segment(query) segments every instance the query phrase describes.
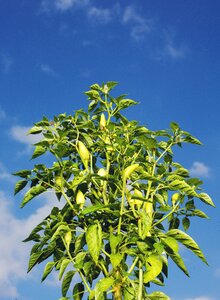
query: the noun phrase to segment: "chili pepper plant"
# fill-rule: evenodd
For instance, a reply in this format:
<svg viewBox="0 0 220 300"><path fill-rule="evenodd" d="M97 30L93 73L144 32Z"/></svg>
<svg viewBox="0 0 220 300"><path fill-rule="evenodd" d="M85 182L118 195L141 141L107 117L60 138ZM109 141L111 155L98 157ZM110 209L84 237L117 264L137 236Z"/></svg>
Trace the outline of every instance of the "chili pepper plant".
<svg viewBox="0 0 220 300"><path fill-rule="evenodd" d="M60 300L75 299L85 299L145 300L171 299L161 290L168 273L170 259L188 276L189 274L179 251L179 245L185 246L204 262L207 263L205 258L197 243L186 232L190 225L190 219L196 217L207 218L206 214L196 207L200 201L208 205L214 206L210 196L201 189L202 180L190 177L189 171L174 159L174 149L188 143L200 145L200 141L189 133L181 129L177 123L172 122L169 129L153 131L134 120L129 120L121 113L125 108L138 104L124 95L113 97L110 91L117 85L116 81L100 85L94 83L86 93L88 100L88 111L78 110L72 115L60 114L51 121L44 117L30 129L29 134L35 135L40 134L41 140L35 144L32 159L42 159L42 163L35 164L32 170L22 170L16 173L20 178L15 187L15 195L26 187L21 206L22 207L43 193L54 192L58 202L65 203L61 206L51 202L51 213L36 226L25 241L32 241L33 245L30 255L28 272L36 265L44 262L45 266L42 279L43 282L51 272L58 272L62 293ZM47 167L48 153L56 161Z"/></svg>

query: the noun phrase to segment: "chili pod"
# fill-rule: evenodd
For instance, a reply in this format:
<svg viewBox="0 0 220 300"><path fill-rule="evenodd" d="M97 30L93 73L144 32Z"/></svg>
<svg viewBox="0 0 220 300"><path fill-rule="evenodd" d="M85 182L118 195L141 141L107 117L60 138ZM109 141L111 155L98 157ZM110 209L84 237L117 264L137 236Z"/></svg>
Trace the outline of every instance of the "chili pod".
<svg viewBox="0 0 220 300"><path fill-rule="evenodd" d="M124 169L126 170L123 171L123 175L122 175L124 180L126 180L129 176L130 178L130 176L139 166L139 164L133 164L131 165Z"/></svg>
<svg viewBox="0 0 220 300"><path fill-rule="evenodd" d="M69 231L65 234L64 239L64 240L68 248L69 248L72 238L72 234L71 231Z"/></svg>
<svg viewBox="0 0 220 300"><path fill-rule="evenodd" d="M104 113L102 113L100 119L100 123L99 124L102 131L106 126L106 121Z"/></svg>
<svg viewBox="0 0 220 300"><path fill-rule="evenodd" d="M76 197L76 204L80 205L80 208L84 208L83 207L85 203L85 199L84 195L81 190L78 190Z"/></svg>
<svg viewBox="0 0 220 300"><path fill-rule="evenodd" d="M85 145L80 141L79 140L77 144L78 148L79 149L77 149L80 156L82 160L85 167L88 168L88 162L90 158L90 153Z"/></svg>
<svg viewBox="0 0 220 300"><path fill-rule="evenodd" d="M171 198L172 204L175 205L175 204L179 198L180 196L180 194L178 193L174 193Z"/></svg>

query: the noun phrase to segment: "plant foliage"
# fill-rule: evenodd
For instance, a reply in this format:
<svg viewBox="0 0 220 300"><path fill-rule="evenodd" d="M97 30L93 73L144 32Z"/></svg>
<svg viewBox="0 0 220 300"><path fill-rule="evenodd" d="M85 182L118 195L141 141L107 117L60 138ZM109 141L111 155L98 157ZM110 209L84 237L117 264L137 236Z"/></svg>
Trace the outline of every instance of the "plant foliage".
<svg viewBox="0 0 220 300"><path fill-rule="evenodd" d="M178 124L173 122L168 130L153 131L135 121L129 121L120 111L138 103L122 95L115 98L109 93L117 82L108 82L102 85L95 84L85 93L89 99L88 112L79 109L72 115L60 114L50 121L45 117L31 128L28 134L41 134L42 138L35 146L32 159L39 158L49 152L56 161L48 167L44 164L35 164L33 170L23 170L14 174L21 178L15 186L15 194L28 187L27 191L24 195L21 207L43 193L54 191L58 200L64 199L65 203L62 208L52 207L50 214L36 226L25 241L33 241L34 243L30 256L28 271L41 262L46 262L42 282L53 271L59 272L59 278L62 283L62 300L71 299L88 299L102 300L106 299L145 300L170 299L167 295L159 291L149 293L149 287L154 284L162 286L168 274L168 263L170 259L188 276L188 271L179 252L179 244L183 245L206 263L205 257L197 244L186 232L190 225L190 218L195 216L203 218L207 217L205 213L196 208L197 201L201 201L208 205L214 206L210 197L201 190L201 181L196 178L191 178L187 169L174 160L173 149L186 143L201 144L199 140L180 128ZM78 283L75 278L81 278Z"/></svg>

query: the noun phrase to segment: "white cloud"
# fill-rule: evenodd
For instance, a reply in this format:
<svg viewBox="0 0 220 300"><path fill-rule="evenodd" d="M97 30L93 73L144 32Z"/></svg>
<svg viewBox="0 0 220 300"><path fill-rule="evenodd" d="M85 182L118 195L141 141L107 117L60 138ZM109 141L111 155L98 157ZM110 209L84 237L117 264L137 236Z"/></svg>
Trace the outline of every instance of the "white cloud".
<svg viewBox="0 0 220 300"><path fill-rule="evenodd" d="M195 161L192 165L192 166L189 171L190 171L190 175L193 176L203 177L207 178L210 177L210 168L202 162Z"/></svg>
<svg viewBox="0 0 220 300"><path fill-rule="evenodd" d="M42 139L42 135L41 134L27 135L27 134L31 127L23 126L15 125L17 126L13 126L10 131L10 136L15 140L21 143L28 145L34 144L38 142Z"/></svg>
<svg viewBox="0 0 220 300"><path fill-rule="evenodd" d="M70 10L75 7L83 7L88 5L89 1L90 0L43 0L41 3L41 10L44 12L48 12L52 9L54 9L61 12L65 12Z"/></svg>
<svg viewBox="0 0 220 300"><path fill-rule="evenodd" d="M42 72L50 76L57 77L59 77L57 72L47 64L41 64L40 68Z"/></svg>
<svg viewBox="0 0 220 300"><path fill-rule="evenodd" d="M6 180L12 182L14 182L15 181L13 176L9 173L4 165L0 162L0 180Z"/></svg>
<svg viewBox="0 0 220 300"><path fill-rule="evenodd" d="M6 114L4 110L0 107L0 120L2 120L6 118Z"/></svg>
<svg viewBox="0 0 220 300"><path fill-rule="evenodd" d="M198 296L200 297L188 298L184 300L214 300L214 299L208 296Z"/></svg>
<svg viewBox="0 0 220 300"><path fill-rule="evenodd" d="M4 193L0 191L0 238L1 242L0 251L0 298L14 298L19 296L16 286L18 281L23 280L27 280L31 275L27 275L27 267L31 245L27 243L22 243L22 240L27 237L33 228L49 214L52 208L51 201L54 201L55 197L53 193L46 193L43 199L46 199L45 204L28 217L24 219L20 219L15 216L12 211L12 201L6 197Z"/></svg>
<svg viewBox="0 0 220 300"><path fill-rule="evenodd" d="M88 11L88 17L93 21L98 21L105 24L111 21L112 17L112 15L111 10L106 8L106 9L94 7L95 6L91 7L90 7Z"/></svg>
<svg viewBox="0 0 220 300"><path fill-rule="evenodd" d="M7 54L1 54L0 57L0 61L1 69L3 73L9 73L13 64L13 61L11 57Z"/></svg>
<svg viewBox="0 0 220 300"><path fill-rule="evenodd" d="M130 33L131 37L137 41L142 39L144 38L146 34L150 33L152 29L152 20L148 20L141 16L132 5L126 7L122 17L122 23L125 24L132 24L131 32Z"/></svg>

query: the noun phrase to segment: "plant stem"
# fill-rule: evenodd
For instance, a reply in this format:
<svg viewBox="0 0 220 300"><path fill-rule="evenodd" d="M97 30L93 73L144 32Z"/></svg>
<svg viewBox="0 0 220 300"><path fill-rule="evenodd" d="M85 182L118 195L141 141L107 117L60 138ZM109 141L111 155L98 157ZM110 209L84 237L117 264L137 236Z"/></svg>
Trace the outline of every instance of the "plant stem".
<svg viewBox="0 0 220 300"><path fill-rule="evenodd" d="M118 234L120 234L121 229L122 217L124 208L125 196L126 180L123 179L122 194L121 206L120 210L120 214L118 228Z"/></svg>
<svg viewBox="0 0 220 300"><path fill-rule="evenodd" d="M84 276L80 270L81 269L77 269L78 272L81 278L87 289L90 294L91 292L91 290ZM65 241L63 237L61 236L63 243L66 249L68 255L73 264L74 267L74 260L69 250L68 246L67 246Z"/></svg>
<svg viewBox="0 0 220 300"><path fill-rule="evenodd" d="M179 205L180 202L178 202L169 213L152 225L155 226L161 223L173 213Z"/></svg>
<svg viewBox="0 0 220 300"><path fill-rule="evenodd" d="M143 284L143 274L142 263L139 259L139 284L138 295L138 299L136 300L142 300L142 296Z"/></svg>
<svg viewBox="0 0 220 300"><path fill-rule="evenodd" d="M139 259L139 257L136 257L132 265L128 271L129 274L132 272L137 263Z"/></svg>

